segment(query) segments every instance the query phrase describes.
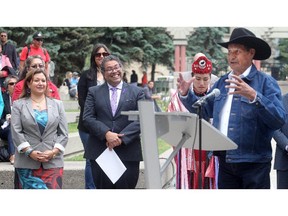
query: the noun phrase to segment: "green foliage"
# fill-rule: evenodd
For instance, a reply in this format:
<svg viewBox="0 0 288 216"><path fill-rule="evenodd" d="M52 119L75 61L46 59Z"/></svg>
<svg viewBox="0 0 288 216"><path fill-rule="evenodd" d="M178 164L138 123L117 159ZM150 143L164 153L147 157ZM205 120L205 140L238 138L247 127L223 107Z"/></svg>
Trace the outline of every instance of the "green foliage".
<svg viewBox="0 0 288 216"><path fill-rule="evenodd" d="M8 36L11 42L17 47L19 53L25 45L31 43L33 34L37 31L41 31L45 37L43 45L48 51L52 59L55 63L55 76L54 81L57 85L57 78L61 82L67 71L76 71L80 72L89 67L89 60L93 46L97 43L102 43L106 44L113 54L117 55L123 61L124 65L129 65L133 60L142 64L143 71L151 72L152 76L151 78L153 81L157 65L160 64L167 66L173 72L174 52L174 47L172 39L163 27L6 27L0 29L8 32ZM196 30L189 39L187 50L187 55L192 56L198 52L204 52L212 60L215 74L223 69L227 66L226 62L226 58L222 52L220 47L216 45L215 41L219 42L228 28L195 28ZM148 66L151 66L151 71L147 71Z"/></svg>
<svg viewBox="0 0 288 216"><path fill-rule="evenodd" d="M278 47L280 52L279 53L279 58L278 56L275 60L275 67L279 67L280 71L279 72L279 76L280 80L286 80L286 79L288 75L288 63L287 65L288 59L288 40L287 38L283 38L279 40L279 44Z"/></svg>
<svg viewBox="0 0 288 216"><path fill-rule="evenodd" d="M213 69L212 73L216 75L217 75L222 71L226 71L228 65L225 52L224 54L221 47L221 46L216 43L221 42L222 42L222 39L225 33L228 33L228 28L220 27L200 27L195 29L195 31L188 39L187 56L191 56L193 58L194 55L199 52L203 53L211 60L213 65Z"/></svg>

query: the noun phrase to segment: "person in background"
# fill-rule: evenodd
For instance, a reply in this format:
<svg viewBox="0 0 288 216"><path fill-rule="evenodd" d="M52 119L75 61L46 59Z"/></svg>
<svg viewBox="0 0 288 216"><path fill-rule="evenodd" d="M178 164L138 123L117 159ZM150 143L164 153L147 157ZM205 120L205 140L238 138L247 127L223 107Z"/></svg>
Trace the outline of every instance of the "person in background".
<svg viewBox="0 0 288 216"><path fill-rule="evenodd" d="M123 76L123 81L127 83L128 83L127 75L124 71Z"/></svg>
<svg viewBox="0 0 288 216"><path fill-rule="evenodd" d="M286 112L283 106L281 91L277 82L275 79L263 72L259 71L253 63L253 60L264 60L270 57L271 53L271 48L265 41L257 37L250 30L243 28L235 28L232 33L228 42L218 44L228 49L228 61L231 71L221 77L213 86L210 90L219 89L220 95L216 98L210 97L203 106L203 118L213 118L213 124L221 133L229 138L238 145L237 149L213 152L219 157L218 189L270 189L270 176L272 153L271 140L275 130L281 128L284 123L287 116ZM185 81L180 73L177 84L180 99L186 109L194 113L198 111L191 106L199 99L193 90L189 89L191 84L195 80L194 76L190 81Z"/></svg>
<svg viewBox="0 0 288 216"><path fill-rule="evenodd" d="M70 87L69 94L71 98L76 98L76 99L78 98L78 94L77 87L79 79L79 75L78 72L73 72L72 74L72 78L70 80Z"/></svg>
<svg viewBox="0 0 288 216"><path fill-rule="evenodd" d="M97 189L134 189L138 181L140 168L139 167L142 156L140 137L140 125L139 121L130 121L127 116L121 114L122 111L129 111L138 110L138 101L145 98L144 92L142 88L123 82L123 65L117 56L109 55L103 59L101 66L101 70L103 74L105 82L104 84L90 88L86 99L83 116L83 124L88 128L90 133L89 138L85 152L84 157L90 160L94 183ZM111 152L113 149L127 169L119 179L114 184L104 172L95 160L99 156L106 150Z"/></svg>
<svg viewBox="0 0 288 216"><path fill-rule="evenodd" d="M137 87L138 83L138 75L137 75L135 70L132 70L132 74L130 76L130 82L132 85L136 85Z"/></svg>
<svg viewBox="0 0 288 216"><path fill-rule="evenodd" d="M161 108L159 106L157 102L157 100L161 100L161 96L159 95L154 94L154 81L150 80L146 86L144 88L145 97L148 101L149 100L153 101L154 105L154 108L156 112L161 112Z"/></svg>
<svg viewBox="0 0 288 216"><path fill-rule="evenodd" d="M287 119L285 123L281 128L274 132L274 133L273 137L276 142L276 147L274 163L274 169L276 170L277 176L277 189L288 189L288 122ZM287 113L288 113L288 94L284 94L286 95L283 95L283 103Z"/></svg>
<svg viewBox="0 0 288 216"><path fill-rule="evenodd" d="M84 107L89 88L93 86L100 85L104 83L104 78L101 72L101 64L104 58L105 57L110 55L110 52L106 45L100 43L95 45L91 53L90 60L90 68L82 73L81 74L77 87L78 91L78 101L80 108L80 114L78 124L78 132L84 148L85 152L87 148L87 144L89 137L89 130L84 126L83 121L83 117ZM85 189L95 189L95 187L92 175L90 161L86 158L85 173Z"/></svg>
<svg viewBox="0 0 288 216"><path fill-rule="evenodd" d="M71 71L67 71L65 76L64 83L63 81L64 86L67 86L69 91L71 88L71 82L70 81L72 77L73 73Z"/></svg>
<svg viewBox="0 0 288 216"><path fill-rule="evenodd" d="M2 47L2 53L8 57L12 66L15 71L18 69L17 54L17 53L16 49L14 45L8 42L8 33L4 31L3 30L0 34Z"/></svg>
<svg viewBox="0 0 288 216"><path fill-rule="evenodd" d="M142 87L146 87L148 82L147 72L145 71L143 71L143 75L141 81L142 81L141 85L142 83Z"/></svg>
<svg viewBox="0 0 288 216"><path fill-rule="evenodd" d="M24 81L23 91L19 99L14 101L12 110L11 127L13 142L17 150L15 152L15 179L14 181L15 189L62 189L62 183L64 160L63 154L68 141L68 126L63 103L59 100L53 99L49 97L48 82L48 77L43 67L28 72Z"/></svg>
<svg viewBox="0 0 288 216"><path fill-rule="evenodd" d="M2 47L3 47L1 43L0 48L0 86L3 87L3 83L5 79L8 75L16 75L16 71L13 68L8 57L2 53Z"/></svg>
<svg viewBox="0 0 288 216"><path fill-rule="evenodd" d="M16 84L14 90L12 97L12 101L13 101L17 100L20 96L22 92L24 84L24 80L28 72L35 70L38 68L44 68L44 62L41 56L37 55L35 56L30 56L26 59L23 71L22 72L20 75L19 80ZM52 82L50 80L48 76L48 84L49 96L51 96L53 98L60 100L60 95L59 95L57 86Z"/></svg>
<svg viewBox="0 0 288 216"><path fill-rule="evenodd" d="M2 93L3 100L4 104L4 108L0 121L0 138L3 140L7 141L8 145L9 160L12 165L14 164L15 156L15 149L12 138L11 133L10 123L11 121L11 114L12 100L11 100L15 85L18 80L18 77L14 75L10 75L5 79L4 84L5 92Z"/></svg>
<svg viewBox="0 0 288 216"><path fill-rule="evenodd" d="M199 166L200 162L199 157L199 150L194 150L190 149L182 148L175 158L176 163L177 167L176 172L176 189L199 189ZM211 77L212 69L212 62L202 53L197 53L194 57L192 65L192 72L190 78L194 76L194 81L191 87L197 96L202 97L206 95L212 85ZM204 149L201 153L201 164L202 174L201 178L202 184L202 188L209 189L217 189L216 176L214 175L217 165L217 159L213 156L210 158L208 158L208 153ZM172 93L170 102L168 105L168 112L176 112L174 111L188 112L188 111L181 102L178 96L178 92L176 91ZM211 122L209 118L205 121ZM209 172L210 170L215 171L213 172Z"/></svg>
<svg viewBox="0 0 288 216"><path fill-rule="evenodd" d="M43 47L43 42L44 38L41 32L35 32L37 33L33 34L33 40L31 45L28 45L23 48L21 53L20 56L19 72L22 73L23 70L25 65L25 62L28 57L29 56L40 55L44 62L45 62L44 66L47 73L49 76L49 68L50 56L46 48Z"/></svg>

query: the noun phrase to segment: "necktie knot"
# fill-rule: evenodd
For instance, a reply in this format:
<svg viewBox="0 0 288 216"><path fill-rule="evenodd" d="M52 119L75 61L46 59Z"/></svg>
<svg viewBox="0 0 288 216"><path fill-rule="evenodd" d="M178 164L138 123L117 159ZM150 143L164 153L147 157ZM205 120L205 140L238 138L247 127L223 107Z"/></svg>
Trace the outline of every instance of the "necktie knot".
<svg viewBox="0 0 288 216"><path fill-rule="evenodd" d="M116 90L119 88L115 87L112 87L109 89L113 91L112 92L118 91Z"/></svg>

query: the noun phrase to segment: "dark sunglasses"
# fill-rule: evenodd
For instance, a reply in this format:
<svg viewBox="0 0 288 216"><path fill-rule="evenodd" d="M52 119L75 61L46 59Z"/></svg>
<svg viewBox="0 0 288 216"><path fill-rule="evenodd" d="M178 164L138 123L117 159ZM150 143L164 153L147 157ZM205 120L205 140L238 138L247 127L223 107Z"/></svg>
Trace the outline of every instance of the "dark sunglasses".
<svg viewBox="0 0 288 216"><path fill-rule="evenodd" d="M96 56L98 58L102 56L105 57L109 56L110 54L106 52L102 52L104 53L96 53L95 57Z"/></svg>
<svg viewBox="0 0 288 216"><path fill-rule="evenodd" d="M44 68L44 65L40 64L36 64L34 65L29 66L33 68L35 69L38 68Z"/></svg>
<svg viewBox="0 0 288 216"><path fill-rule="evenodd" d="M44 40L40 38L35 38L35 40L39 42Z"/></svg>
<svg viewBox="0 0 288 216"><path fill-rule="evenodd" d="M16 84L16 82L12 82L8 83L8 85L12 86Z"/></svg>
<svg viewBox="0 0 288 216"><path fill-rule="evenodd" d="M7 35L1 35L1 37L7 37Z"/></svg>

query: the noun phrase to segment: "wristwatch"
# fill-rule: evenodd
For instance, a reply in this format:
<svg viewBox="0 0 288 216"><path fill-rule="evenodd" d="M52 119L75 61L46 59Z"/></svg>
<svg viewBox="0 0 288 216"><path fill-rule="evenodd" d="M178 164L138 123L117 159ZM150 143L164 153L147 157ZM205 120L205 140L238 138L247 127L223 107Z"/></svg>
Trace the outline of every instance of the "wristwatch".
<svg viewBox="0 0 288 216"><path fill-rule="evenodd" d="M26 157L30 157L30 155L34 150L31 148L29 148L29 149L24 152L24 153Z"/></svg>

